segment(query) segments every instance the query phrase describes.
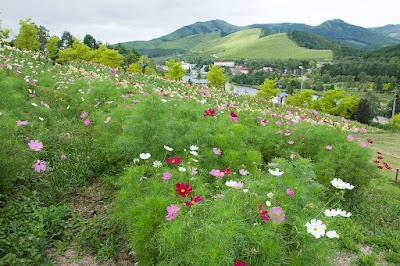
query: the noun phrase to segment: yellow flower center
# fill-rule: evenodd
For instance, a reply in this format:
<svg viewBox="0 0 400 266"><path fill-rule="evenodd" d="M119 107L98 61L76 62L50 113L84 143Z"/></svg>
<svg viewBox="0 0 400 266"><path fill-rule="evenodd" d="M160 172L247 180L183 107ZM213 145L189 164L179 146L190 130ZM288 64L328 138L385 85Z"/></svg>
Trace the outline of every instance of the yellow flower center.
<svg viewBox="0 0 400 266"><path fill-rule="evenodd" d="M316 231L318 230L317 227L314 227L313 230Z"/></svg>
<svg viewBox="0 0 400 266"><path fill-rule="evenodd" d="M181 191L180 189L181 193L185 193L185 189L181 189Z"/></svg>

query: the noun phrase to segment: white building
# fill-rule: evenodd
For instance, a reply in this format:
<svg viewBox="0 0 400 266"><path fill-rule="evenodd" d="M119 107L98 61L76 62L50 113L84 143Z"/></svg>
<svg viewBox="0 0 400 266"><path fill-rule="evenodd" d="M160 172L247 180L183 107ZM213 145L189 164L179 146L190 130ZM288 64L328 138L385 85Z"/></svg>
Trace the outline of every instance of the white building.
<svg viewBox="0 0 400 266"><path fill-rule="evenodd" d="M214 65L218 67L224 67L222 66L229 67L235 67L235 62L233 61L224 61L226 62L220 61L222 62L214 62Z"/></svg>

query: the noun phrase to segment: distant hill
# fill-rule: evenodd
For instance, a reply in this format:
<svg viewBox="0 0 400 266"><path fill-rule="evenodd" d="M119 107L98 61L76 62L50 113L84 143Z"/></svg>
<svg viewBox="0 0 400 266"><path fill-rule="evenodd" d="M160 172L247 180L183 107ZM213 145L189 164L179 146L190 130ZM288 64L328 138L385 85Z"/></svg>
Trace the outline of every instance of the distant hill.
<svg viewBox="0 0 400 266"><path fill-rule="evenodd" d="M400 42L400 40L395 39L381 34L375 31L365 28L357 26L352 25L345 22L342 20L336 19L327 21L312 29L310 32L315 34L335 40L341 41L353 46L368 49L373 49L389 45L395 44Z"/></svg>
<svg viewBox="0 0 400 266"><path fill-rule="evenodd" d="M233 25L221 20L213 20L205 22L198 22L181 28L167 35L148 41L136 41L120 43L129 49L134 48L141 54L147 55L153 57L157 57L191 53L195 50L198 51L200 47L205 47L204 51L217 51L220 56L227 56L248 55L248 58L256 58L252 55L259 55L262 49L258 46L265 43L262 41L257 42L256 50L245 52L251 45L249 44L242 47L241 42L246 43L247 34L237 34L238 32L257 29L259 33L259 39L276 34L283 33L289 33L289 38L300 47L311 49L333 50L336 56L351 55L358 53L357 49L351 49L351 47L367 50L375 49L400 43L400 39L397 39L389 35L397 36L397 25L388 26L377 28L369 29L349 24L339 19L334 20L329 20L317 26L310 26L305 24L295 23L255 24L241 27ZM235 44L236 48L234 50L238 51L242 48L241 52L223 51L218 50L214 45L218 45L222 47L219 43L224 37L224 40ZM276 46L275 55L285 55L285 51L280 51L284 47L290 46ZM227 43L226 46L230 48L231 44ZM232 34L233 38L226 38ZM303 58L304 53L301 53L300 57ZM308 51L306 54L312 55Z"/></svg>
<svg viewBox="0 0 400 266"><path fill-rule="evenodd" d="M300 31L293 31L288 33L288 37L300 47L304 47L310 49L315 49L322 50L320 49L331 50L334 52L334 57L350 56L363 54L363 50L358 49L342 43L343 42L336 41L311 33Z"/></svg>
<svg viewBox="0 0 400 266"><path fill-rule="evenodd" d="M396 45L389 46L381 48L371 51L366 52L364 56L364 57L369 58L387 58L400 57L400 44L396 44Z"/></svg>
<svg viewBox="0 0 400 266"><path fill-rule="evenodd" d="M400 24L395 25L391 24L381 27L369 28L372 30L380 34L394 38L400 40Z"/></svg>
<svg viewBox="0 0 400 266"><path fill-rule="evenodd" d="M260 38L262 30L258 28L251 29L243 30L231 34L219 39L217 39L204 45L195 46L196 51L215 55L217 57L223 58L238 59L242 58L253 59L261 58L266 59L288 59L292 58L301 59L313 59L323 61L332 60L332 51L328 50L314 50L300 47L288 38L286 33L268 35L268 36Z"/></svg>

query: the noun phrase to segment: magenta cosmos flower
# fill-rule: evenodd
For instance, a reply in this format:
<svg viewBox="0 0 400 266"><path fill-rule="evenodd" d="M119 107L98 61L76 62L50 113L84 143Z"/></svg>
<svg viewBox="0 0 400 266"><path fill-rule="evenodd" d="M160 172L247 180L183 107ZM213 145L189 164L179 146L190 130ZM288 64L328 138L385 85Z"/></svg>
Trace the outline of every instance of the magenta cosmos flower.
<svg viewBox="0 0 400 266"><path fill-rule="evenodd" d="M43 143L38 140L30 140L30 142L28 144L29 148L33 151L38 151L42 150L43 146Z"/></svg>
<svg viewBox="0 0 400 266"><path fill-rule="evenodd" d="M268 211L266 210L262 210L263 206L263 205L261 202L258 207L258 212L260 216L263 220L267 222L269 220L268 215L267 217Z"/></svg>

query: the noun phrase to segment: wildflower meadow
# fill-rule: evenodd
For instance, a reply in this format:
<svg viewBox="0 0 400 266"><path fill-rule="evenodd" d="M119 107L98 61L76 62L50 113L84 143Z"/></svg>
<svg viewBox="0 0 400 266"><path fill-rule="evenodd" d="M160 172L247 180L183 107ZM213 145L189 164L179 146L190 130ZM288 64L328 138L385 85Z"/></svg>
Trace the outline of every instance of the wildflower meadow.
<svg viewBox="0 0 400 266"><path fill-rule="evenodd" d="M382 261L392 266L400 263L400 234L398 230L400 200L397 187L390 188L398 203L388 201L377 188L389 187L381 173L393 167L372 149L373 141L366 134L380 133L377 129L348 120L308 110L282 105L273 106L267 101L183 82L173 82L157 76L143 76L88 62L74 62L64 65L54 64L38 55L8 47L0 47L0 84L2 96L0 100L0 212L0 265L55 265L46 254L49 247L55 247L61 254L71 242L82 252L94 253L101 260L113 259L120 248L133 254L131 260L140 265L335 265L339 257L347 257L361 265L374 265ZM104 219L86 221L69 205L77 189L88 185L98 181L110 190L107 195L112 201ZM377 252L368 254L359 251L362 245L372 246Z"/></svg>

